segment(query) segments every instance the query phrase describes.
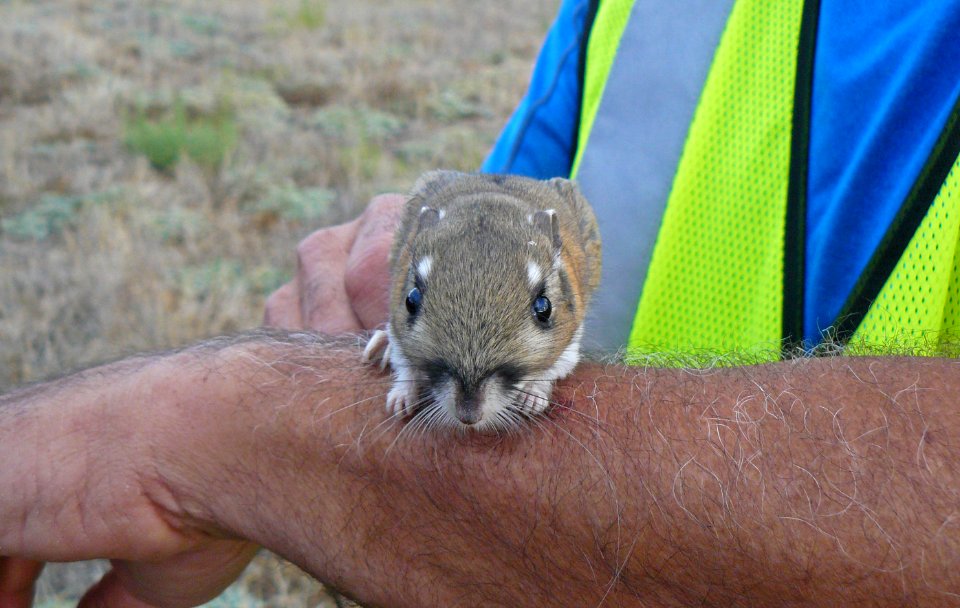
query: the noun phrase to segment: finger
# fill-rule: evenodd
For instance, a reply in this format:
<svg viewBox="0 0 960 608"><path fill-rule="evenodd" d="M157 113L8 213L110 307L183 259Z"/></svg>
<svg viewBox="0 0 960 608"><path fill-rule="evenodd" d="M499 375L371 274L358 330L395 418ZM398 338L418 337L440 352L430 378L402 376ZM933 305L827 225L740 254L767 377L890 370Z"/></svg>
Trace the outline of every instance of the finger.
<svg viewBox="0 0 960 608"><path fill-rule="evenodd" d="M216 597L239 576L259 548L251 543L225 540L212 542L200 550L183 554L158 562L131 562L118 560L113 562L114 568L83 596L78 608L143 608L157 606L192 606L204 603Z"/></svg>
<svg viewBox="0 0 960 608"><path fill-rule="evenodd" d="M298 262L297 282L300 288L299 298L301 318L306 327L326 333L341 333L361 329L360 322L352 310L344 285L344 272L349 251L356 234L358 223L354 222L317 231L302 241L297 248Z"/></svg>
<svg viewBox="0 0 960 608"><path fill-rule="evenodd" d="M0 608L29 608L32 604L35 583L45 565L41 562L21 558L5 557L0 557Z"/></svg>
<svg viewBox="0 0 960 608"><path fill-rule="evenodd" d="M299 291L298 281L294 280L285 284L271 294L266 301L263 326L291 330L304 328L300 310Z"/></svg>
<svg viewBox="0 0 960 608"><path fill-rule="evenodd" d="M89 589L80 600L77 608L154 608L151 604L144 602L132 594L121 582L118 574L114 569L104 575L99 582Z"/></svg>
<svg viewBox="0 0 960 608"><path fill-rule="evenodd" d="M385 194L374 198L360 219L360 226L347 261L345 277L345 288L355 314L364 328L373 329L388 320L389 310L390 269L388 260L394 237L406 200L406 196L395 194Z"/></svg>

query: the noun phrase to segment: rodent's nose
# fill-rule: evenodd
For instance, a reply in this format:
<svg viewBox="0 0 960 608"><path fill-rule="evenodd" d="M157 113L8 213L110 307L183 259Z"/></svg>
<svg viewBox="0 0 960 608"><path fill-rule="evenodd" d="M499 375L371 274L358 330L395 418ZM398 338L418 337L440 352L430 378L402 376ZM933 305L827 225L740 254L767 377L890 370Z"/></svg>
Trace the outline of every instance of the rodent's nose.
<svg viewBox="0 0 960 608"><path fill-rule="evenodd" d="M474 394L469 396L463 396L456 404L456 416L464 425L473 425L480 421L482 417L482 411L481 404Z"/></svg>
<svg viewBox="0 0 960 608"><path fill-rule="evenodd" d="M480 421L481 415L478 407L471 411L464 411L458 408L457 417L464 425L473 425Z"/></svg>

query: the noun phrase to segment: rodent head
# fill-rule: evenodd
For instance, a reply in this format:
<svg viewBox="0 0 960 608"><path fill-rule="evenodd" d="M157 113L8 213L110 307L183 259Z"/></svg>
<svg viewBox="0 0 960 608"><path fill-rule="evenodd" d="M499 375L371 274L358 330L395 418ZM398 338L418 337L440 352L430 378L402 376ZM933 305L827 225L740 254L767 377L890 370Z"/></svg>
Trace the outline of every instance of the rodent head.
<svg viewBox="0 0 960 608"><path fill-rule="evenodd" d="M567 373L576 362L580 327L588 294L579 293L580 281L571 275L572 269L565 263L557 215L538 182L522 180L536 187L526 197L499 190L484 176L458 175L460 183L432 195L414 194L408 210L406 239L394 252L394 286L392 291L391 332L403 362L415 372L424 405L438 409L448 422L484 428L507 427L516 418L525 384L532 381L551 381ZM556 375L557 364L566 366L564 373Z"/></svg>

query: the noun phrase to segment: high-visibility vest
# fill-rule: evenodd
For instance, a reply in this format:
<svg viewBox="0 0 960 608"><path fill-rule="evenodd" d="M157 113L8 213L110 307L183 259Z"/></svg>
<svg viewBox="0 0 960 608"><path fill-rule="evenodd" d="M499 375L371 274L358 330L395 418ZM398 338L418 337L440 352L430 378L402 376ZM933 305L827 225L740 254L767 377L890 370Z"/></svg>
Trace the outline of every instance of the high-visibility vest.
<svg viewBox="0 0 960 608"><path fill-rule="evenodd" d="M633 0L604 0L595 14L587 50L577 150L572 173L590 199L595 191L607 197L658 196L658 192L637 193L619 184L644 183L634 175L623 176L624 159L644 156L643 145L624 145L617 131L628 121L644 119L636 95L658 95L658 85L685 69L698 94L690 97L690 125L649 124L634 130L685 129L678 143L676 172L661 205L646 206L632 218L623 218L624 205L597 206L606 248L630 247L627 267L606 268L596 315L623 315L623 306L636 310L629 331L630 352L747 353L757 359L778 358L802 338L807 162L813 60L819 2L812 0L736 0L704 0L689 26L712 29L699 39L718 41L711 55L684 54L683 40L667 40L677 49L663 52L642 76L647 85L635 81L637 70L619 60L651 37L635 34L646 25ZM958 102L927 162L832 327L832 337L855 348L937 352L960 331L960 107ZM620 85L632 91L632 107L617 106Z"/></svg>

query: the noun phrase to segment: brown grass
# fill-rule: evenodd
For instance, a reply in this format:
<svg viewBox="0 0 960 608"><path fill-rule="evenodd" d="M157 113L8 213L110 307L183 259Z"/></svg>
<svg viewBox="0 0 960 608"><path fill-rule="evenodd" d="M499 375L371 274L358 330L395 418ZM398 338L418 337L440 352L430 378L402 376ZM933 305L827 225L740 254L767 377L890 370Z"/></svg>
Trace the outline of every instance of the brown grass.
<svg viewBox="0 0 960 608"><path fill-rule="evenodd" d="M374 193L406 190L421 171L437 167L476 169L522 92L535 54L558 1L482 2L425 0L328 2L324 0L257 1L253 0L34 1L0 0L0 389L134 351L160 349L258 325L265 296L290 276L294 263L292 244L316 228L354 216ZM191 122L225 114L236 131L236 144L223 147L224 159L207 162L184 154L176 165L160 172L128 144L134 122L167 120L178 107ZM321 588L267 555L245 576L242 588L258 605L333 605ZM93 575L59 572L44 581L46 602L75 593Z"/></svg>

